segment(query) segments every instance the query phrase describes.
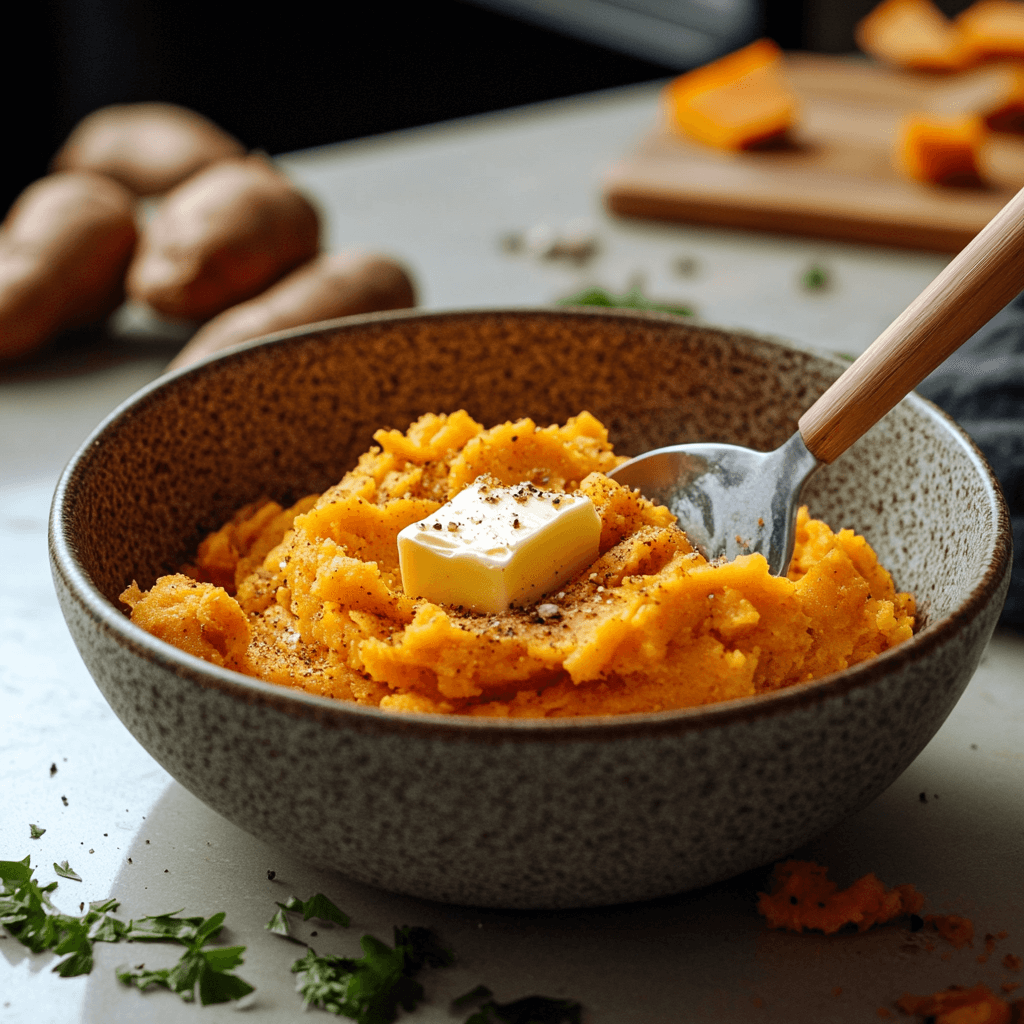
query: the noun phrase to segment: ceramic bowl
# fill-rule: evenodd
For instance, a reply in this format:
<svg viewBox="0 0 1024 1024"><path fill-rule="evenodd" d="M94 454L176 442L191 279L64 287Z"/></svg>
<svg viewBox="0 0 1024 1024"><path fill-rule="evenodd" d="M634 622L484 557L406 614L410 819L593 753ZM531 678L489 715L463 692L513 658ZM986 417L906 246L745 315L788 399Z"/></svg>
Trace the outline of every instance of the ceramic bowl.
<svg viewBox="0 0 1024 1024"><path fill-rule="evenodd" d="M628 455L675 442L716 439L768 450L791 436L798 416L843 368L841 363L753 337L690 324L678 318L616 311L524 310L385 314L333 322L273 336L159 380L118 408L80 449L58 484L51 521L52 565L63 612L84 659L111 707L145 748L185 787L244 830L368 884L435 900L499 907L571 907L647 899L714 882L785 855L871 801L905 769L941 725L969 681L995 624L1009 583L1009 519L997 486L975 446L942 412L915 396L908 398L841 459L817 475L806 494L813 515L864 533L896 580L918 599L922 624L913 639L865 664L774 694L681 711L557 721L500 721L392 714L289 690L223 670L172 648L131 624L117 596L133 578L143 587L180 565L202 536L243 504L266 493L282 501L328 486L344 475L381 425L403 428L424 412L466 409L486 426L525 415L551 423L588 408L608 426L617 450Z"/></svg>

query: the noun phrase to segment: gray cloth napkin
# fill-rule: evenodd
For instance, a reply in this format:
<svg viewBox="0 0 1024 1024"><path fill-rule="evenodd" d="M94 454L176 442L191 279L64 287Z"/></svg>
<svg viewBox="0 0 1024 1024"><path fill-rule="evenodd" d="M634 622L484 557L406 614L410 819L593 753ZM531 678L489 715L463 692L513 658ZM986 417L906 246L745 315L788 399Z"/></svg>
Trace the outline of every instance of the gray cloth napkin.
<svg viewBox="0 0 1024 1024"><path fill-rule="evenodd" d="M1000 482L1010 510L1015 554L1009 593L1000 623L1024 630L1024 295L1023 291L924 381L917 390L951 415L972 438L987 458Z"/></svg>

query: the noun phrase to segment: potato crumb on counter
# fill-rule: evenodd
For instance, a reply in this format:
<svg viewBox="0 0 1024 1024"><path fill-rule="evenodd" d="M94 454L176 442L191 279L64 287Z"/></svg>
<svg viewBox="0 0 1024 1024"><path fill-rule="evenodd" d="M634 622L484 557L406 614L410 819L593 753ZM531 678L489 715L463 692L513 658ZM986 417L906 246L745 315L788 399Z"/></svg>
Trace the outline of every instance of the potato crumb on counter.
<svg viewBox="0 0 1024 1024"><path fill-rule="evenodd" d="M812 862L790 860L774 866L772 893L760 893L758 900L758 912L765 917L770 927L798 932L814 930L831 935L847 925L855 925L860 932L902 916L920 913L925 897L910 884L904 884L888 890L874 874L867 874L845 889L839 890L836 883L828 879L828 869Z"/></svg>
<svg viewBox="0 0 1024 1024"><path fill-rule="evenodd" d="M920 1017L934 1024L1018 1024L1024 1017L1024 1001L1016 1001L1012 1004L998 997L982 983L969 988L957 986L926 996L904 995L897 1002L899 1009L907 1015Z"/></svg>
<svg viewBox="0 0 1024 1024"><path fill-rule="evenodd" d="M898 591L866 541L847 528L836 532L801 509L789 577L772 577L761 554L742 556L727 564L709 564L690 544L670 513L605 476L619 463L602 424L586 411L563 424L539 428L530 418L486 428L461 411L420 417L406 432L381 428L374 436L376 444L336 486L287 508L268 500L247 505L207 538L180 574L163 577L145 594L133 583L122 595L134 622L170 643L219 665L290 687L389 710L532 718L667 710L745 697L811 680L876 656L913 635L914 598ZM539 604L487 615L414 597L403 592L396 537L401 529L425 518L481 477L589 497L602 521L598 558Z"/></svg>
<svg viewBox="0 0 1024 1024"><path fill-rule="evenodd" d="M928 915L924 918L925 926L935 930L943 938L957 949L973 944L974 930L973 924L969 919L955 915Z"/></svg>
<svg viewBox="0 0 1024 1024"><path fill-rule="evenodd" d="M903 916L910 916L910 931L918 932L925 927L935 931L957 949L973 943L974 925L969 919L955 915L930 915L919 917L925 897L909 883L887 889L874 874L867 874L842 891L827 876L827 868L812 862L790 860L774 865L771 893L759 893L757 911L765 917L769 927L797 932L809 930L832 934L847 926L856 926L860 932ZM894 1003L903 1014L922 1018L929 1024L1024 1024L1024 1000L1009 1002L994 994L984 983L971 988L955 985L929 996L903 995ZM997 942L1009 937L1004 930L996 935L985 934L985 953L977 959L983 964L995 950ZM1021 958L1007 953L1001 964L1007 970L1020 970ZM1001 991L1007 995L1020 987L1018 982L1002 982ZM893 1016L887 1007L876 1010L879 1017ZM843 990L838 985L831 992L838 997ZM935 946L929 942L923 947L930 952Z"/></svg>

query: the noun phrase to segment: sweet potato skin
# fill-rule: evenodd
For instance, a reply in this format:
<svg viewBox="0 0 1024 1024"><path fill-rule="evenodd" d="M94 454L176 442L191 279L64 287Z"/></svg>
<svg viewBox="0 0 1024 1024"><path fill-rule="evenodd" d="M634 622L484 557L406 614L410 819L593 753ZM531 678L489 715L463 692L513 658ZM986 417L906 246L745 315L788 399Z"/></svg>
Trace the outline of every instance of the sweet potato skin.
<svg viewBox="0 0 1024 1024"><path fill-rule="evenodd" d="M165 316L202 321L260 293L286 273L315 256L319 247L319 216L299 190L264 157L255 155L244 158L221 161L191 177L169 193L144 229L125 284L129 295Z"/></svg>
<svg viewBox="0 0 1024 1024"><path fill-rule="evenodd" d="M133 194L113 180L90 172L68 172L49 175L30 185L15 202L0 228L0 360L20 358L41 346L60 330L100 319L117 307L123 296L123 281L137 237Z"/></svg>
<svg viewBox="0 0 1024 1024"><path fill-rule="evenodd" d="M999 59L1024 60L1024 5L1014 0L978 0L957 16L955 23L964 36L966 46L974 63Z"/></svg>
<svg viewBox="0 0 1024 1024"><path fill-rule="evenodd" d="M296 269L258 296L225 311L202 327L169 366L170 370L186 366L232 345L269 333L341 316L412 307L416 301L414 284L405 268L391 258L352 251L320 256Z"/></svg>
<svg viewBox="0 0 1024 1024"><path fill-rule="evenodd" d="M141 197L165 193L204 167L223 159L243 156L246 150L240 142L199 113L173 104L148 102L107 106L89 114L75 128L53 159L52 168L57 171L86 170L106 174Z"/></svg>

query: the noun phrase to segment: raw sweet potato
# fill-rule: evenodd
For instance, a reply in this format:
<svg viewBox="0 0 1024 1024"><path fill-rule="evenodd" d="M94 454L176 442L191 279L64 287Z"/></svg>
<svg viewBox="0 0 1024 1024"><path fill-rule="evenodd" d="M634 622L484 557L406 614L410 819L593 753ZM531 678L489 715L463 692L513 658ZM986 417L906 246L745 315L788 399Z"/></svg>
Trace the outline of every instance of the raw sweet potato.
<svg viewBox="0 0 1024 1024"><path fill-rule="evenodd" d="M164 193L207 165L226 158L245 155L242 144L205 117L191 110L171 104L149 102L109 106L95 111L80 122L54 157L52 164L54 170L90 170L109 175L137 194L144 196Z"/></svg>
<svg viewBox="0 0 1024 1024"><path fill-rule="evenodd" d="M728 150L738 150L752 147L783 136L794 125L798 101L785 82L780 48L769 39L761 39L716 61L676 78L666 87L665 97L670 123L677 130L706 145Z"/></svg>
<svg viewBox="0 0 1024 1024"><path fill-rule="evenodd" d="M966 46L973 60L977 62L999 58L1024 59L1024 3L1013 0L978 0L956 18L956 25L963 35Z"/></svg>
<svg viewBox="0 0 1024 1024"><path fill-rule="evenodd" d="M114 309L123 298L123 280L136 240L134 196L112 179L85 171L53 174L33 183L18 197L0 228L0 361L26 355L62 329L99 319Z"/></svg>
<svg viewBox="0 0 1024 1024"><path fill-rule="evenodd" d="M949 72L958 70L969 64L970 56L959 26L953 23L929 0L884 0L857 24L855 34L858 45L864 52L894 66L918 71Z"/></svg>
<svg viewBox="0 0 1024 1024"><path fill-rule="evenodd" d="M252 298L294 268L315 256L319 246L319 220L316 211L298 189L262 156L221 161L196 174L169 193L142 233L137 253L129 269L126 288L131 297L170 317L204 321L241 301Z"/></svg>
<svg viewBox="0 0 1024 1024"><path fill-rule="evenodd" d="M403 267L391 259L357 252L347 252L331 256L323 255L300 267L255 298L227 310L206 324L191 340L172 362L170 368L186 366L231 345L280 330L341 316L409 307L415 304L414 286Z"/></svg>
<svg viewBox="0 0 1024 1024"><path fill-rule="evenodd" d="M922 114L913 114L904 119L901 125L896 160L898 169L911 179L931 184L976 185L981 184L980 157L986 134L985 124L980 118L973 115L946 117Z"/></svg>

